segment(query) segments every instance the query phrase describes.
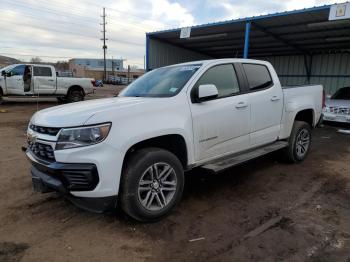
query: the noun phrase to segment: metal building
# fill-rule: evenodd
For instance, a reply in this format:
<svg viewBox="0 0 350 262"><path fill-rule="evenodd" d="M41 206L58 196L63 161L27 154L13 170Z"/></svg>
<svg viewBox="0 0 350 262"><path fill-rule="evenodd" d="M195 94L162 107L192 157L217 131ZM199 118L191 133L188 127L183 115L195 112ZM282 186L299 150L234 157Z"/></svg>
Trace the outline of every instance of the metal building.
<svg viewBox="0 0 350 262"><path fill-rule="evenodd" d="M207 59L240 57L261 59L269 61L274 65L283 85L293 85L313 83L323 84L327 92L331 94L341 87L350 86L350 3L328 5L305 9L246 18L195 26L188 28L181 28L149 33L146 34L146 69L151 70L163 66L183 62Z"/></svg>

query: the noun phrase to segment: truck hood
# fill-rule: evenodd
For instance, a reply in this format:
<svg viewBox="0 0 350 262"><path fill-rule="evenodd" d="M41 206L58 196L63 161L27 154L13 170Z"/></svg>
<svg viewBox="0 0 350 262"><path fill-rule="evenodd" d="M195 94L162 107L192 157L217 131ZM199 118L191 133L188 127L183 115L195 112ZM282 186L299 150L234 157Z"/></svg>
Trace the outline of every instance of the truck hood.
<svg viewBox="0 0 350 262"><path fill-rule="evenodd" d="M329 107L341 107L350 108L350 100L343 100L331 99L327 99L326 102L326 106Z"/></svg>
<svg viewBox="0 0 350 262"><path fill-rule="evenodd" d="M130 107L148 102L150 100L146 98L126 97L117 97L111 98L99 99L57 106L42 110L37 112L31 119L31 123L36 125L48 127L67 127L80 126L85 124L87 120L96 114L101 113L105 114L114 113L119 109L124 108Z"/></svg>

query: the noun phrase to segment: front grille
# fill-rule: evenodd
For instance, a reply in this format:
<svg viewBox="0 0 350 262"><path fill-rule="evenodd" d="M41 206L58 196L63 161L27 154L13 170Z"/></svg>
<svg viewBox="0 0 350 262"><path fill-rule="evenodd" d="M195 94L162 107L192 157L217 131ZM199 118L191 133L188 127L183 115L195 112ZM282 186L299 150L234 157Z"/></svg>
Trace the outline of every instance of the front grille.
<svg viewBox="0 0 350 262"><path fill-rule="evenodd" d="M31 129L36 132L42 134L44 134L52 136L56 136L60 130L62 128L47 127L39 126L31 124L30 126L30 130Z"/></svg>
<svg viewBox="0 0 350 262"><path fill-rule="evenodd" d="M53 148L49 145L41 143L35 142L28 142L28 146L29 148L37 158L50 162L54 162L55 161L54 152Z"/></svg>
<svg viewBox="0 0 350 262"><path fill-rule="evenodd" d="M329 109L331 113L337 114L340 115L350 115L350 108L340 107L330 107Z"/></svg>

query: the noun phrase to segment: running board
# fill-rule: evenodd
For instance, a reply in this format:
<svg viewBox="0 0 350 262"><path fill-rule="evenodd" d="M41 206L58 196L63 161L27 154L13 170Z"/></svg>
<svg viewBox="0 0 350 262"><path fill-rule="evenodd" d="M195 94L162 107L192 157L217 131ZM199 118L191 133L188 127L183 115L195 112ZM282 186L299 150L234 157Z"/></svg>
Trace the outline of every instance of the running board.
<svg viewBox="0 0 350 262"><path fill-rule="evenodd" d="M279 141L272 144L254 149L254 150L239 154L232 157L217 161L201 166L201 168L208 170L215 173L223 171L229 168L240 164L259 157L278 150L284 148L288 146L288 142L283 141Z"/></svg>

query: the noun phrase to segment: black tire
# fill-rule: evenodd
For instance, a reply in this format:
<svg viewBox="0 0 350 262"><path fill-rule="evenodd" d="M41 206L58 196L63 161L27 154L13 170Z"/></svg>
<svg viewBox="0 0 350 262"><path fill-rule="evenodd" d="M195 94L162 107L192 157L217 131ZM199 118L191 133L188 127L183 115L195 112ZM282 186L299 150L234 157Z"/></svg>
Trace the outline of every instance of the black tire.
<svg viewBox="0 0 350 262"><path fill-rule="evenodd" d="M3 93L1 87L0 88L0 104L1 106L4 102L3 97Z"/></svg>
<svg viewBox="0 0 350 262"><path fill-rule="evenodd" d="M287 162L292 163L297 163L303 161L306 157L310 149L312 138L311 131L311 127L308 123L301 121L295 121L292 130L291 135L288 142L289 142L289 146L288 147L284 149L284 157ZM298 140L302 132L307 133L309 137L309 142L303 154L300 153L300 150L298 150Z"/></svg>
<svg viewBox="0 0 350 262"><path fill-rule="evenodd" d="M169 214L172 209L177 205L182 196L184 185L184 173L182 164L176 156L170 152L159 148L147 148L136 151L133 155L128 158L123 170L120 187L119 202L122 209L127 215L136 220L142 222L154 222L159 220ZM141 202L139 191L139 184L147 170L157 163L164 163L173 168L172 176L176 176L176 184L174 192L168 203L159 210L148 210ZM153 192L149 191L151 195L156 193L153 185L151 185ZM156 204L159 204L158 200L161 198L156 199ZM162 194L167 191L162 191Z"/></svg>
<svg viewBox="0 0 350 262"><path fill-rule="evenodd" d="M84 95L82 91L83 90L74 89L72 90L71 90L67 96L67 100L69 103L83 101L84 99Z"/></svg>

